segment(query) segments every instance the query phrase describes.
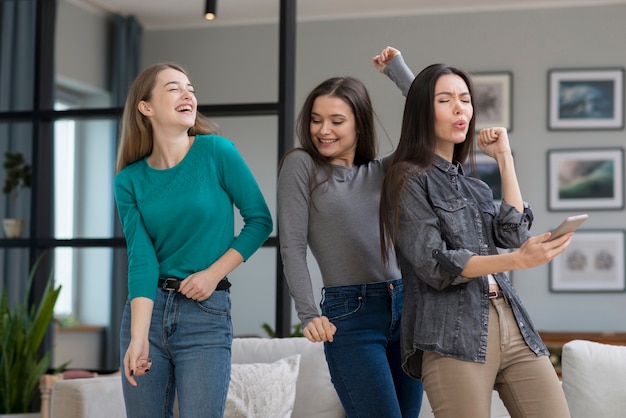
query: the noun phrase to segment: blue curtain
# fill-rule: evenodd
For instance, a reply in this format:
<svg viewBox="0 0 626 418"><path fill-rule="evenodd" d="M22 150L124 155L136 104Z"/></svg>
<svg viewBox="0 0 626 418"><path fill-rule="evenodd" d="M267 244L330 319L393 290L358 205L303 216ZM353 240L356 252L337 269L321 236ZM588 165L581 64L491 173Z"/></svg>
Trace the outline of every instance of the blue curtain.
<svg viewBox="0 0 626 418"><path fill-rule="evenodd" d="M123 107L128 90L132 82L139 72L141 67L141 59L142 27L134 16L123 17L119 15L113 15L113 33L110 82L112 106L117 107ZM122 312L128 296L127 283L127 254L125 249L114 249L113 259L111 301L111 316L107 334L107 348L104 363L106 369L116 369L120 366L119 327L121 320ZM115 214L114 225L116 238L124 235L115 210ZM119 126L114 131L119 132ZM116 133L116 138L120 137ZM117 144L117 140L112 143Z"/></svg>
<svg viewBox="0 0 626 418"><path fill-rule="evenodd" d="M34 102L36 14L36 0L0 0L0 111L14 111L33 110ZM9 301L21 299L25 291L29 257L28 249L5 249L0 252L0 264L2 268L1 280L6 289ZM33 131L31 122L0 122L0 157L3 161L5 151L22 152L28 162L32 163L32 139ZM10 197L3 195L3 203L0 207L0 218L11 217L21 218L27 220L24 235L29 234L28 223L30 216L30 192L26 190L19 194L18 200L12 201ZM4 183L4 171L0 172L0 182Z"/></svg>

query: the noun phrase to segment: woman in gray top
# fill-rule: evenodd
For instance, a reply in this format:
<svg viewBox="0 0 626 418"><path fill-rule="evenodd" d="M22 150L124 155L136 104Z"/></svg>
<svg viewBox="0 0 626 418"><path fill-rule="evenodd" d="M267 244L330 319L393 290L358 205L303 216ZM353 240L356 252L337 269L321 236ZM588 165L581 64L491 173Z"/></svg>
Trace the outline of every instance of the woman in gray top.
<svg viewBox="0 0 626 418"><path fill-rule="evenodd" d="M301 147L287 153L281 164L278 181L278 222L284 270L306 338L313 342L324 342L326 357L333 383L348 417L418 417L421 405L422 389L421 382L406 375L400 367L400 318L403 301L403 285L396 261L383 265L379 235L379 212L380 188L390 158L376 159L377 149L372 105L366 87L359 81L350 77L336 77L322 82L307 97L298 118L298 133ZM308 246L314 256L321 272L324 287L320 313L316 305L307 260ZM387 256L395 261L393 250Z"/></svg>

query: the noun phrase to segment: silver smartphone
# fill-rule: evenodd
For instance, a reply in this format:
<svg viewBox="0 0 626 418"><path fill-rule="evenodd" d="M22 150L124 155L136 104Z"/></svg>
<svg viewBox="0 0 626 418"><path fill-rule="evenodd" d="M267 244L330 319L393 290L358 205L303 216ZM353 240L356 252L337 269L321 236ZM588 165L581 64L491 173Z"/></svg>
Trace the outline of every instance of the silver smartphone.
<svg viewBox="0 0 626 418"><path fill-rule="evenodd" d="M549 240L555 239L561 236L566 233L575 231L578 227L588 219L588 214L581 214L579 215L571 216L567 218L553 231L551 236Z"/></svg>

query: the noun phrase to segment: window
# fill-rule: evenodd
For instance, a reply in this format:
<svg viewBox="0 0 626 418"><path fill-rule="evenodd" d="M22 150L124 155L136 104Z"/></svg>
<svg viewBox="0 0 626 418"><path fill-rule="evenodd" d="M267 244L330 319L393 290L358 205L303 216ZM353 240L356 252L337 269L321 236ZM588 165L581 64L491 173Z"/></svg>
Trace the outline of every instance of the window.
<svg viewBox="0 0 626 418"><path fill-rule="evenodd" d="M54 200L54 237L59 238L72 238L74 234L74 211L75 143L76 120L56 120L54 127L54 177L55 181ZM61 285L62 289L55 307L55 317L70 317L75 315L74 300L74 286L73 249L68 247L56 247L54 251L54 275L57 285ZM68 102L59 100L55 104L55 110L66 110L71 107Z"/></svg>
<svg viewBox="0 0 626 418"><path fill-rule="evenodd" d="M111 239L114 234L114 207L112 185L115 156L115 121L101 117L91 118L58 118L54 124L53 158L54 176L54 238L58 240ZM101 248L91 245L88 249L69 244L56 246L54 250L54 275L56 283L63 287L55 307L55 317L89 325L108 325L110 310L110 288L113 248ZM61 88L56 93L55 110L60 111L76 109L95 99L93 93Z"/></svg>

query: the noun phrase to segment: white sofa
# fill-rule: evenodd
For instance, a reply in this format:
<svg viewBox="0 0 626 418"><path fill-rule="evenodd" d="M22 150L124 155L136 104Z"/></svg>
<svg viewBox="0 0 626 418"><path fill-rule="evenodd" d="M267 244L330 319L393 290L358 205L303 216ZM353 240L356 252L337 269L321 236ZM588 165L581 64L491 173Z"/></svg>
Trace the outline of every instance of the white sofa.
<svg viewBox="0 0 626 418"><path fill-rule="evenodd" d="M621 418L626 417L626 346L611 345L582 340L573 340L563 345L562 356L561 360L563 389L568 402L572 418Z"/></svg>
<svg viewBox="0 0 626 418"><path fill-rule="evenodd" d="M346 417L331 382L325 359L322 345L310 343L304 338L235 338L232 347L232 357L233 365L231 387L237 396L233 400L233 394L229 393L226 417L241 417L254 418L254 412L250 410L242 412L242 408L265 408L265 412L256 417L269 417L266 402L276 402L277 396L283 396L295 387L295 398L291 399L293 409L291 417L340 418ZM106 376L85 379L60 380L54 384L50 398L50 418L126 418L124 407L120 376ZM259 387L265 391L263 399L255 398L248 395ZM243 394L237 392L237 387L244 388L247 392ZM298 356L297 361L293 361L293 355ZM272 373L279 369L283 373ZM282 388L282 394L275 391Z"/></svg>
<svg viewBox="0 0 626 418"><path fill-rule="evenodd" d="M291 416L295 418L345 418L344 412L331 383L321 344L313 344L302 338L269 339L265 338L236 338L233 343L233 376L226 417L267 418L279 418ZM601 417L605 418L622 417L626 407L626 348L577 340L564 344L562 362L563 384L573 418ZM52 418L126 418L119 376L57 381L53 387L50 406ZM510 417L494 390L491 418ZM425 395L420 418L434 417ZM253 410L267 411L282 405L281 412L269 415L265 412L256 414Z"/></svg>

